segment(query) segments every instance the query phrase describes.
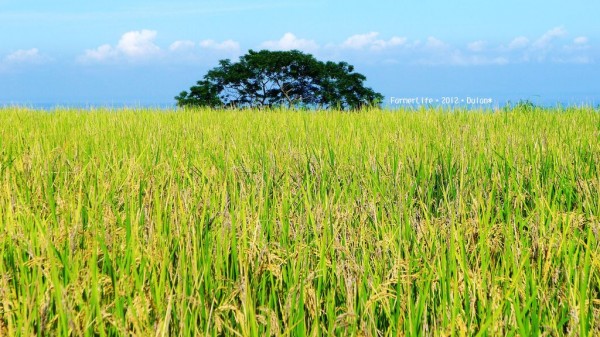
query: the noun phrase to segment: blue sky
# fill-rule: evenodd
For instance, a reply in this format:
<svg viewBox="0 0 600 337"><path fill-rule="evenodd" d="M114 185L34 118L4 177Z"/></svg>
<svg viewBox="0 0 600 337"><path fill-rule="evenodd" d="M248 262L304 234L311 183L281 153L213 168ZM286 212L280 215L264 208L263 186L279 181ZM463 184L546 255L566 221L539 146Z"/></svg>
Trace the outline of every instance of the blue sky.
<svg viewBox="0 0 600 337"><path fill-rule="evenodd" d="M173 103L173 96L190 86L221 58L236 58L249 49L299 49L313 54L321 59L347 60L368 77L368 84L388 97L486 96L498 101L523 98L549 103L555 101L600 103L599 89L600 31L596 16L600 11L600 1L509 1L490 3L469 0L455 1L382 1L372 4L362 1L309 1L297 2L275 1L118 1L86 2L78 1L0 0L0 104L138 104L145 105Z"/></svg>

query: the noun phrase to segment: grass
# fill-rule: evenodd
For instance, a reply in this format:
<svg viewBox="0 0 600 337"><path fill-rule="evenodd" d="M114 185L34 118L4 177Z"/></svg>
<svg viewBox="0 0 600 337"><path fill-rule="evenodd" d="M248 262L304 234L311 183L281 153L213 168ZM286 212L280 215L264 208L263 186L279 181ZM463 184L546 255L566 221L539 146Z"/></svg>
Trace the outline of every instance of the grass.
<svg viewBox="0 0 600 337"><path fill-rule="evenodd" d="M258 112L121 110L58 110L47 112L5 107L0 113L0 336L323 336L506 336L600 336L600 112L586 108L495 112L452 112L435 110L350 113Z"/></svg>

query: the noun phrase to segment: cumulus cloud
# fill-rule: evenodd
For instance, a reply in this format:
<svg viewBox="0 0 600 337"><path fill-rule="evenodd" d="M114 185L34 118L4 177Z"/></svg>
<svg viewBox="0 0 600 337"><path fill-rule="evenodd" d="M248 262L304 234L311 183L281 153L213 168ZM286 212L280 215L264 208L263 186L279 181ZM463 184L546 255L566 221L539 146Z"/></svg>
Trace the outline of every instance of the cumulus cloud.
<svg viewBox="0 0 600 337"><path fill-rule="evenodd" d="M579 45L583 45L588 43L588 38L583 36L579 36L581 37L576 37L573 41L574 44Z"/></svg>
<svg viewBox="0 0 600 337"><path fill-rule="evenodd" d="M387 40L377 38L381 35L377 32L369 32L369 33L353 35L346 39L341 45L342 48L352 49L356 49L358 50L362 49L381 50L386 49L391 47L400 46L406 43L407 39L403 37L395 36Z"/></svg>
<svg viewBox="0 0 600 337"><path fill-rule="evenodd" d="M376 32L369 32L371 33L353 35L347 39L342 43L342 47L354 49L361 49L371 44L377 37L380 34Z"/></svg>
<svg viewBox="0 0 600 337"><path fill-rule="evenodd" d="M401 46L401 49L389 49L395 51L394 54L386 53L381 62L387 64L415 64L435 66L441 65L464 66L503 65L510 63L509 57L499 54L496 49L488 47L488 42L481 40L474 41L469 43L463 48L453 45L433 36L428 37L424 41L414 40L410 41L406 38L394 37L388 40L381 39L379 33L375 32L353 35L338 45L330 45L331 48L337 48L337 50L346 50L350 49L365 52L375 52L395 46ZM390 54L395 56L390 58Z"/></svg>
<svg viewBox="0 0 600 337"><path fill-rule="evenodd" d="M319 49L319 45L313 40L303 39L298 37L292 33L287 32L289 33L285 33L281 39L277 40L266 41L261 44L261 47L272 50L296 50L311 51L315 51Z"/></svg>
<svg viewBox="0 0 600 337"><path fill-rule="evenodd" d="M37 48L32 48L30 49L23 49L17 50L7 55L4 59L4 63L9 64L38 64L45 63L49 59L42 55Z"/></svg>
<svg viewBox="0 0 600 337"><path fill-rule="evenodd" d="M589 64L593 63L593 59L588 56L576 56L569 59L565 60L566 63L585 64Z"/></svg>
<svg viewBox="0 0 600 337"><path fill-rule="evenodd" d="M142 30L140 31L133 31L125 33L120 39L116 49L125 55L134 58L145 57L156 54L161 50L154 42L158 32L151 30Z"/></svg>
<svg viewBox="0 0 600 337"><path fill-rule="evenodd" d="M83 54L79 56L77 60L82 64L105 63L113 64L121 62L135 63L139 62L143 63L150 62L199 62L218 57L222 54L226 53L231 55L240 52L240 44L233 40L216 41L208 39L197 42L189 40L176 40L169 45L162 48L155 42L158 34L156 30L150 30L144 29L124 33L114 45L108 44L104 44L92 49L85 50Z"/></svg>
<svg viewBox="0 0 600 337"><path fill-rule="evenodd" d="M169 50L173 52L184 51L192 49L196 46L196 43L192 41L186 40L179 40L174 42L169 46Z"/></svg>
<svg viewBox="0 0 600 337"><path fill-rule="evenodd" d="M181 40L173 42L169 47L169 51L174 52L189 51L193 50L197 47L219 51L225 51L232 52L240 50L240 45L238 42L231 40L227 40L220 42L210 39L200 41L197 45L195 42L188 40Z"/></svg>
<svg viewBox="0 0 600 337"><path fill-rule="evenodd" d="M578 64L582 65L595 63L591 57L584 55L576 55L572 56L566 55L559 55L561 56L556 56L552 58L552 61L556 63L567 64Z"/></svg>
<svg viewBox="0 0 600 337"><path fill-rule="evenodd" d="M86 50L83 56L79 57L81 61L103 61L112 58L116 57L118 54L116 50L112 46L105 44L100 46L95 49Z"/></svg>
<svg viewBox="0 0 600 337"><path fill-rule="evenodd" d="M473 52L482 52L485 48L487 43L485 41L479 40L480 41L475 41L470 43L467 45L467 49Z"/></svg>
<svg viewBox="0 0 600 337"><path fill-rule="evenodd" d="M94 49L86 50L84 54L78 59L82 62L99 62L120 59L126 59L132 61L151 58L160 54L162 50L155 43L157 32L153 30L145 30L127 32L122 35L116 46L112 46L108 44L104 44Z"/></svg>
<svg viewBox="0 0 600 337"><path fill-rule="evenodd" d="M220 42L215 41L210 39L206 40L204 40L199 43L199 45L203 48L216 50L221 51L227 51L231 52L238 51L240 50L240 46L238 42L231 40L227 40Z"/></svg>
<svg viewBox="0 0 600 337"><path fill-rule="evenodd" d="M3 56L4 55L0 55L0 73L10 72L15 70L24 69L28 67L33 67L42 65L48 63L52 61L52 59L42 53L36 48L32 48L30 49L19 49Z"/></svg>
<svg viewBox="0 0 600 337"><path fill-rule="evenodd" d="M488 55L482 55L478 53L475 55L464 52L460 50L448 47L447 49L438 49L433 52L430 50L422 55L415 63L417 64L435 66L445 65L456 66L474 66L497 65L506 65L511 61L504 56Z"/></svg>
<svg viewBox="0 0 600 337"><path fill-rule="evenodd" d="M508 48L510 50L521 49L527 47L529 44L529 39L523 36L520 36L515 38L509 43Z"/></svg>
<svg viewBox="0 0 600 337"><path fill-rule="evenodd" d="M537 62L570 63L585 64L593 62L593 55L589 53L592 49L588 42L588 38L584 36L572 37L567 40L568 34L564 27L561 26L550 29L536 39L531 40L523 36L517 37L506 47L502 46L499 51L510 57L511 61L518 63Z"/></svg>
<svg viewBox="0 0 600 337"><path fill-rule="evenodd" d="M505 65L510 62L508 58L500 56L488 56L472 55L466 56L462 55L458 55L453 61L453 65L461 65L465 66L470 65Z"/></svg>
<svg viewBox="0 0 600 337"><path fill-rule="evenodd" d="M388 40L377 40L373 42L372 49L378 50L381 49L386 49L392 47L403 45L407 42L407 39L403 37L395 37L397 36L393 37Z"/></svg>
<svg viewBox="0 0 600 337"><path fill-rule="evenodd" d="M571 55L576 53L580 54L586 51L591 49L588 43L589 41L587 37L581 36L573 39L572 43L567 45L563 46L563 50L567 53ZM585 55L580 55L576 58L571 58L576 61L572 63L591 63L589 56L582 57ZM581 60L586 60L585 62L581 62Z"/></svg>
<svg viewBox="0 0 600 337"><path fill-rule="evenodd" d="M425 43L425 47L429 49L445 49L449 47L446 43L441 40L434 37L428 37Z"/></svg>
<svg viewBox="0 0 600 337"><path fill-rule="evenodd" d="M342 59L350 57L350 61L362 60L367 62L413 64L448 65L503 65L509 63L540 62L552 62L593 63L595 48L590 43L587 36L568 36L564 27L555 27L536 38L518 36L502 44L494 45L486 40L475 40L463 45L452 44L432 36L422 40L410 40L405 37L395 36L383 39L377 31L353 35L343 40L321 46L315 41L299 37L289 32L284 34L280 39L267 41L260 44L260 48L275 50L291 50L295 49L318 54L323 57L333 59ZM94 49L87 50L79 59L82 63L148 60L166 62L207 62L225 55L230 57L239 55L242 48L239 42L230 39L219 41L208 39L198 41L184 40L176 40L162 49L156 43L157 32L153 30L128 31L114 44L103 44ZM31 63L39 59L39 51L33 49L19 51L0 59L0 63L16 62L29 59Z"/></svg>
<svg viewBox="0 0 600 337"><path fill-rule="evenodd" d="M553 41L560 38L565 36L567 34L566 30L562 27L556 27L544 33L540 38L533 42L532 47L535 49L546 49L550 47Z"/></svg>

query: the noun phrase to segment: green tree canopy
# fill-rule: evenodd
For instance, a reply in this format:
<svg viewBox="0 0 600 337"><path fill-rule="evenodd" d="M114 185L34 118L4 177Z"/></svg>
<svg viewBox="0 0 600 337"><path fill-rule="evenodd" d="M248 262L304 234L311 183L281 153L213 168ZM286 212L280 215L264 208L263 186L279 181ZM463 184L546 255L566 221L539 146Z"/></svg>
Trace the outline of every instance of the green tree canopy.
<svg viewBox="0 0 600 337"><path fill-rule="evenodd" d="M215 108L227 107L232 108L264 108L280 106L318 108L322 109L337 108L345 110L380 104L383 99L382 95L364 86L365 76L355 72L353 66L345 62L320 62L312 56L296 50L290 51L273 51L263 50L258 52L251 50L236 62L227 59L219 61L219 65L211 70L194 86L175 97L179 106L203 106Z"/></svg>

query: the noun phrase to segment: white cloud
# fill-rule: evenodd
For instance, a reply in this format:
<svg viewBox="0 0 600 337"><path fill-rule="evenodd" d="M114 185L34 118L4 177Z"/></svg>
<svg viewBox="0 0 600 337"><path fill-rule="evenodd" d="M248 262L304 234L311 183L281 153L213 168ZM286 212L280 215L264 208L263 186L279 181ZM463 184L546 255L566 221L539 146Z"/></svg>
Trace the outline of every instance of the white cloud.
<svg viewBox="0 0 600 337"><path fill-rule="evenodd" d="M508 63L543 62L556 62L589 63L593 62L592 46L586 36L570 37L567 41L562 40L568 35L563 27L554 27L535 40L521 35L506 44L494 46L484 40L476 40L463 45L450 44L432 36L424 40L410 40L405 37L393 36L388 39L382 39L379 32L370 32L351 36L341 42L326 44L322 47L313 40L300 38L289 32L283 35L280 39L263 42L259 47L272 50L301 50L313 53L318 51L324 58L343 59L348 58L348 51L352 50L351 61L362 60L367 62L388 63L394 62L439 65L503 65ZM189 40L176 40L162 49L155 42L158 33L153 30L129 31L122 35L116 44L105 44L93 49L86 50L79 60L84 63L146 60L172 62L207 62L223 55L238 55L242 49L239 42L230 39L221 41L207 39L196 42ZM35 60L40 55L36 49L18 51L4 58L0 58L0 63L15 62L21 59ZM559 45L558 41L567 43Z"/></svg>
<svg viewBox="0 0 600 337"><path fill-rule="evenodd" d="M510 50L521 49L527 47L529 44L529 39L523 36L520 36L515 38L509 43L508 48Z"/></svg>
<svg viewBox="0 0 600 337"><path fill-rule="evenodd" d="M293 34L288 32L289 33L285 33L281 39L277 40L266 41L261 44L261 47L272 50L292 50L315 51L319 49L319 45L313 40L302 39L297 37Z"/></svg>
<svg viewBox="0 0 600 337"><path fill-rule="evenodd" d="M567 60L567 62L571 63L582 64L590 64L594 62L593 59L587 56L577 56Z"/></svg>
<svg viewBox="0 0 600 337"><path fill-rule="evenodd" d="M462 65L505 65L509 63L509 61L506 57L502 57L498 56L498 57L491 56L491 57L475 55L474 56L470 56L459 59L457 64Z"/></svg>
<svg viewBox="0 0 600 337"><path fill-rule="evenodd" d="M553 60L554 62L559 63L580 64L590 64L594 63L593 59L589 56L581 55L582 56L560 57L554 57Z"/></svg>
<svg viewBox="0 0 600 337"><path fill-rule="evenodd" d="M574 44L579 45L583 45L588 43L588 38L583 36L579 36L581 37L576 37L573 41Z"/></svg>
<svg viewBox="0 0 600 337"><path fill-rule="evenodd" d="M378 50L382 49L386 49L392 47L404 45L407 41L407 38L401 37L397 37L395 36L386 41L387 40L378 40L374 41L372 45L372 49Z"/></svg>
<svg viewBox="0 0 600 337"><path fill-rule="evenodd" d="M540 38L533 42L532 47L535 49L546 49L550 47L553 41L566 35L566 30L562 27L556 27L544 33Z"/></svg>
<svg viewBox="0 0 600 337"><path fill-rule="evenodd" d="M567 45L563 46L563 50L569 54L578 53L580 54L586 51L591 49L591 47L588 43L589 41L587 37L581 36L573 39L572 43ZM577 61L573 63L591 63L589 62L581 62ZM589 56L585 56L586 59L589 59ZM582 56L584 55L579 55Z"/></svg>
<svg viewBox="0 0 600 337"><path fill-rule="evenodd" d="M137 60L150 58L161 54L161 49L154 42L158 33L153 30L145 30L127 32L123 34L115 47L108 44L104 44L94 49L86 50L84 54L79 59L83 63L91 62L100 62L122 58L130 60Z"/></svg>
<svg viewBox="0 0 600 337"><path fill-rule="evenodd" d="M162 48L156 44L157 31L144 29L140 30L127 32L122 35L116 44L103 44L96 48L87 50L76 59L82 64L99 63L139 62L143 63L148 62L202 62L216 57L220 54L227 53L238 53L240 50L240 44L233 40L225 40L220 42L208 39L197 42L189 40L177 40L171 43L168 47Z"/></svg>
<svg viewBox="0 0 600 337"><path fill-rule="evenodd" d="M531 40L524 36L520 36L514 39L506 46L500 46L498 51L513 62L520 63L524 63L535 62L540 63L544 62L565 63L593 63L593 57L589 54L585 52L592 49L588 42L588 38L584 36L574 37L568 44L558 43L567 38L568 34L564 27L560 26L549 30L536 39Z"/></svg>
<svg viewBox="0 0 600 337"><path fill-rule="evenodd" d="M221 42L217 42L213 40L207 39L209 40L204 40L199 43L199 45L203 48L216 50L221 51L227 51L231 52L238 51L240 50L240 46L238 42L231 40L226 40Z"/></svg>
<svg viewBox="0 0 600 337"><path fill-rule="evenodd" d="M387 40L382 39L378 39L379 33L377 32L369 32L369 33L353 35L346 39L341 45L342 48L353 49L359 50L368 48L372 50L381 50L393 47L398 46L404 45L408 40L404 37L399 37L395 36Z"/></svg>
<svg viewBox="0 0 600 337"><path fill-rule="evenodd" d="M118 54L116 50L108 44L104 44L95 49L87 50L85 51L84 55L80 57L80 60L84 62L91 61L96 61L100 62L112 58L116 57Z"/></svg>
<svg viewBox="0 0 600 337"><path fill-rule="evenodd" d="M28 50L21 49L13 52L6 56L3 61L8 64L40 64L48 61L48 58L40 54L39 50L36 48L26 49Z"/></svg>
<svg viewBox="0 0 600 337"><path fill-rule="evenodd" d="M380 33L374 32L369 32L371 33L353 35L347 39L342 43L342 47L346 48L357 49L362 49L373 43L376 39Z"/></svg>
<svg viewBox="0 0 600 337"><path fill-rule="evenodd" d="M20 49L12 52L4 56L0 55L0 73L8 72L26 67L42 65L52 61L51 58L43 54L36 48L32 48L30 49Z"/></svg>
<svg viewBox="0 0 600 337"><path fill-rule="evenodd" d="M240 50L240 45L238 42L231 40L227 40L220 42L210 39L200 41L197 45L195 42L187 40L182 40L173 42L169 47L169 50L173 52L186 51L193 50L196 46L200 47L204 49L209 49L219 51L225 51L234 52Z"/></svg>
<svg viewBox="0 0 600 337"><path fill-rule="evenodd" d="M425 47L429 49L445 49L449 47L448 45L441 40L434 37L428 37L426 43L425 42Z"/></svg>
<svg viewBox="0 0 600 337"><path fill-rule="evenodd" d="M154 42L158 32L151 30L143 30L139 31L133 31L123 34L116 48L125 55L134 58L146 57L158 53L160 49Z"/></svg>
<svg viewBox="0 0 600 337"><path fill-rule="evenodd" d="M193 49L196 45L193 41L185 40L179 40L174 42L169 46L169 50L173 52L188 50Z"/></svg>
<svg viewBox="0 0 600 337"><path fill-rule="evenodd" d="M461 66L473 66L496 65L505 65L510 62L508 58L500 56L472 55L466 55L459 50L438 50L438 53L429 53L427 54L416 62L418 64L436 66L442 65Z"/></svg>
<svg viewBox="0 0 600 337"><path fill-rule="evenodd" d="M472 51L473 52L482 52L485 48L487 43L485 41L479 40L480 41L475 41L468 44L467 46L468 50Z"/></svg>

